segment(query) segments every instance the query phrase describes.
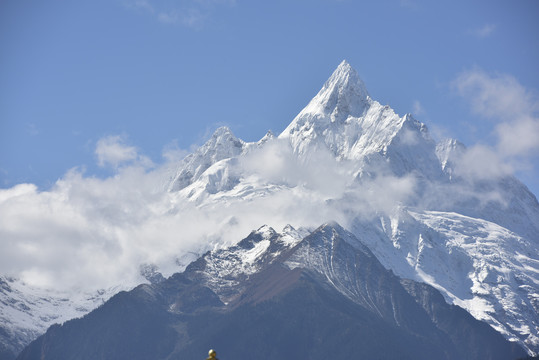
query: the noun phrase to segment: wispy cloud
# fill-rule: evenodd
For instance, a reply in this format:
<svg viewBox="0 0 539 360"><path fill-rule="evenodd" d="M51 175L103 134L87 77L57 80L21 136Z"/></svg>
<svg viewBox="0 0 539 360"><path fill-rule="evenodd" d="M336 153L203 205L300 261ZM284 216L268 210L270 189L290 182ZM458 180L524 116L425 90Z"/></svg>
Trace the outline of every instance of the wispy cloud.
<svg viewBox="0 0 539 360"><path fill-rule="evenodd" d="M199 253L235 242L263 224L267 224L279 230L285 225L318 226L324 221L335 220L345 225L349 212L371 214L389 211L400 201L405 201L413 192L416 179L384 175L381 170L375 179L356 180L354 171L344 162L338 162L329 151L313 151L308 159L299 159L289 146L277 139L233 162L225 172L231 177L241 176L247 183L245 196L236 194L217 194L217 200L202 206L185 198L185 194L163 191L164 183L171 180L178 167L177 157L182 152L173 146L163 152L173 160L158 167L148 168L135 148L120 137L110 136L97 143L98 161L115 167L113 175L104 179L88 176L76 169L70 171L49 190L41 192L34 184L20 184L8 189L0 189L0 273L14 275L35 286L61 288L86 287L90 290L119 284L134 285L142 281L138 271L140 264L156 264L166 276L178 271L177 260L190 253ZM222 164L218 163L210 177L218 177Z"/></svg>
<svg viewBox="0 0 539 360"><path fill-rule="evenodd" d="M175 140L164 146L162 153L162 156L167 162L172 163L176 163L180 161L188 155L189 153L186 149L181 149L179 145L177 140Z"/></svg>
<svg viewBox="0 0 539 360"><path fill-rule="evenodd" d="M199 29L203 24L207 15L199 10L195 8L192 8L181 11L173 10L166 12L160 12L157 16L158 21L162 23L169 24L180 24L187 27L195 29Z"/></svg>
<svg viewBox="0 0 539 360"><path fill-rule="evenodd" d="M497 141L493 148L489 151L482 149L473 153L477 164L483 162L481 154L487 155L486 163L493 164L492 157L494 152L498 157L497 163L502 162L506 165L494 167L505 173L509 164L513 167L521 162L528 163L537 157L539 150L539 97L536 92L525 88L513 76L505 74L490 75L481 69L477 68L459 74L452 84L457 93L469 103L474 113L495 123L495 133Z"/></svg>
<svg viewBox="0 0 539 360"><path fill-rule="evenodd" d="M116 134L115 136L108 136L98 140L95 152L97 159L98 165L102 167L109 165L116 168L123 163L135 160L138 156L136 148L125 144L125 138Z"/></svg>
<svg viewBox="0 0 539 360"><path fill-rule="evenodd" d="M478 144L465 150L457 163L455 168L456 174L467 179L480 180L492 179L501 176L510 175L513 171L512 167L501 158L499 153L494 149L488 146L480 144Z"/></svg>
<svg viewBox="0 0 539 360"><path fill-rule="evenodd" d="M186 199L187 192L207 189L205 183L196 183L183 193L162 191L177 172L179 160L187 153L172 143L163 150L163 157L168 160L161 166L148 166L149 160L124 136L114 135L102 138L96 143L95 152L98 165L112 167L113 175L106 178L87 176L77 170L71 170L48 191L40 191L34 184L21 184L0 192L0 273L18 275L33 285L74 287L83 284L91 289L124 283L134 285L141 280L138 271L140 264L156 264L166 276L178 271L177 260L188 253L200 253L213 247L233 243L265 223L280 230L285 224L315 226L332 218L346 226L352 214L366 218L390 213L396 206L414 201L420 181L413 174L400 177L394 175L384 162L364 169L365 176L359 175L353 164L336 160L330 152L313 151L308 158L299 158L280 138L253 149L245 156L229 163L229 168L218 162L206 176L217 185L245 181L244 193L234 186L228 194L215 194L217 200L202 205ZM474 113L496 122L497 146L478 145L467 150L457 169L461 176L475 179L488 178L511 173L515 157L537 156L539 148L538 97L509 75L489 75L478 68L459 74L453 83L454 90L469 102ZM482 201L501 201L496 191L479 195ZM446 198L453 202L455 188L448 188ZM413 144L416 138L404 136L403 142ZM427 198L439 206L440 196ZM415 110L422 110L421 104L417 102Z"/></svg>
<svg viewBox="0 0 539 360"><path fill-rule="evenodd" d="M486 24L481 27L472 29L470 33L479 38L485 38L489 36L495 31L496 27L495 25L491 24Z"/></svg>
<svg viewBox="0 0 539 360"><path fill-rule="evenodd" d="M136 9L138 9L149 12L150 13L154 13L155 11L154 7L153 7L149 1L145 0L134 0L130 1L126 1L124 2L125 6Z"/></svg>
<svg viewBox="0 0 539 360"><path fill-rule="evenodd" d="M215 12L218 7L229 6L235 6L236 0L188 0L173 2L158 0L126 0L124 3L127 8L137 10L145 13L153 17L158 21L164 24L176 24L195 29L200 29L211 15Z"/></svg>
<svg viewBox="0 0 539 360"><path fill-rule="evenodd" d="M417 100L415 100L413 104L413 110L412 110L414 115L424 115L425 113L425 111L423 107L419 101Z"/></svg>

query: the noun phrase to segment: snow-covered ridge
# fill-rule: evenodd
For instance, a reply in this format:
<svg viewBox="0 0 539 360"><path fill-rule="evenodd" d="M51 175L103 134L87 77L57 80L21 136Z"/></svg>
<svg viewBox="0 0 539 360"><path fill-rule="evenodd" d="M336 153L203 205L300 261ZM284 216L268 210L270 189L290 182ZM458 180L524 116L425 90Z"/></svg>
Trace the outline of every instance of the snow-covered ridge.
<svg viewBox="0 0 539 360"><path fill-rule="evenodd" d="M209 252L196 262L187 267L187 272L193 272L197 274L198 279L211 288L221 299L225 303L232 301L239 293L237 289L241 289L242 282L247 280L249 276L257 272L263 266L271 262L284 251L293 247L305 237L309 232L305 229L296 230L290 225L285 226L281 233L277 233L273 228L266 225L254 231L247 237L234 246Z"/></svg>
<svg viewBox="0 0 539 360"><path fill-rule="evenodd" d="M170 183L169 190L176 191L183 189L197 179L213 164L221 160L230 158L241 154L244 150L245 142L235 137L228 127L221 127L215 131L211 138L202 146L193 153L189 155L183 160L181 165Z"/></svg>

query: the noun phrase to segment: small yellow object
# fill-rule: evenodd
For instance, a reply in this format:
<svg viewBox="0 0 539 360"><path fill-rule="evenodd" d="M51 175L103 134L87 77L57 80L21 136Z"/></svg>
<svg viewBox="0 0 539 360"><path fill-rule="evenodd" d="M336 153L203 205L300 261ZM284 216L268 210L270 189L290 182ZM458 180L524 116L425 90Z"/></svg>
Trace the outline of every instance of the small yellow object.
<svg viewBox="0 0 539 360"><path fill-rule="evenodd" d="M209 356L207 360L211 360L216 359L216 352L212 349L211 349L208 354L209 354Z"/></svg>

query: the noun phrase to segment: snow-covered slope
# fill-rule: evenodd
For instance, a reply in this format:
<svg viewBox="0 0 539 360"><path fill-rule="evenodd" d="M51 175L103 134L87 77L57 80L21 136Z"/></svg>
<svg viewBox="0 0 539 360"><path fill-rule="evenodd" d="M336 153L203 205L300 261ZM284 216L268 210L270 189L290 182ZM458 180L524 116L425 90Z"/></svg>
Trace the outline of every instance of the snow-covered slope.
<svg viewBox="0 0 539 360"><path fill-rule="evenodd" d="M184 159L176 174L174 175L169 188L172 191L179 191L195 181L212 165L221 160L230 158L241 154L244 150L246 143L235 137L227 127L221 127L215 131L211 138L201 147Z"/></svg>
<svg viewBox="0 0 539 360"><path fill-rule="evenodd" d="M106 290L101 290L94 293L79 292L74 295L72 292L63 292L32 287L16 279L0 276L0 322L3 330L0 334L0 350L16 355L31 341L46 331L49 326L82 316L99 306L117 292L125 289L120 286Z"/></svg>
<svg viewBox="0 0 539 360"><path fill-rule="evenodd" d="M380 217L377 221L362 221L358 218L352 226L352 230L373 252L386 267L391 269L399 276L427 283L438 289L445 297L447 301L465 308L476 318L487 322L509 339L523 343L529 348L537 351L539 329L538 314L539 281L538 274L537 246L532 242L492 222L449 212L424 211L399 208L392 215Z"/></svg>
<svg viewBox="0 0 539 360"><path fill-rule="evenodd" d="M469 310L476 318L487 321L509 339L523 341L532 347L539 343L539 325L537 321L539 310L539 290L537 247L529 241L492 222L468 217L458 214L426 211L421 213L409 212L412 217L426 227L424 233L417 238L417 256L406 257L420 276L427 271L424 281L440 288L456 304ZM434 237L428 238L429 233Z"/></svg>

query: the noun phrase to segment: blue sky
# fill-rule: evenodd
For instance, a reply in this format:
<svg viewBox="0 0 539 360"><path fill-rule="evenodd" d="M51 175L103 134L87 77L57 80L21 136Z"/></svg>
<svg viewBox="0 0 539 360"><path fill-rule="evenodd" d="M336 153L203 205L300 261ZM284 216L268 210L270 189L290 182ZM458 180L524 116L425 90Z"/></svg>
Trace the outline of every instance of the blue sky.
<svg viewBox="0 0 539 360"><path fill-rule="evenodd" d="M347 59L361 76L373 98L394 108L401 115L409 112L428 125L435 138L454 137L468 146L481 146L490 150L535 192L539 195L539 117L539 40L539 1L449 1L437 2L414 0L377 1L327 0L259 1L225 0L98 0L85 2L4 0L0 4L0 188L8 188L21 183L33 183L45 191L74 166L85 169L86 176L106 177L114 173L114 168L103 166L95 147L106 139L116 139L121 145L157 164L164 161L163 154L175 149L182 153L205 141L216 127L227 124L237 136L247 141L259 140L269 128L279 134L316 93L342 59Z"/></svg>

